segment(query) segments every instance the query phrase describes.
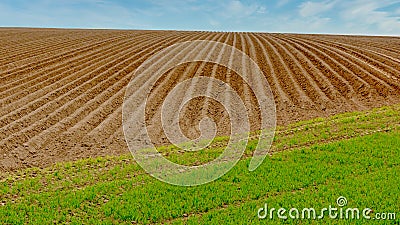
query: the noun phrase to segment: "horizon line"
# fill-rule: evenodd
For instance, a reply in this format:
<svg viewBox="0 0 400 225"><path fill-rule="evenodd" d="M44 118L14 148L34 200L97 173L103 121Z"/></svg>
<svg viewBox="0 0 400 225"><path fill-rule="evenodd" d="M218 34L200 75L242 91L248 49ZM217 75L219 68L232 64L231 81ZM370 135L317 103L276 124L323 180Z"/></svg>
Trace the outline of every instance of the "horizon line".
<svg viewBox="0 0 400 225"><path fill-rule="evenodd" d="M32 27L26 26L0 26L0 29L49 29L72 30L114 30L119 31L117 30L126 31L165 31L188 32L209 32L232 33L256 33L279 34L288 34L311 35L325 35L348 36L363 36L386 37L393 37L400 38L400 33L399 35L385 34L376 34L354 33L330 33L314 32L308 33L306 32L302 33L298 32L278 31L254 31L238 30L234 31L226 30L213 30L191 29L164 29L158 28L146 29L124 28L114 28L106 27L102 28L78 27L60 27L30 26Z"/></svg>

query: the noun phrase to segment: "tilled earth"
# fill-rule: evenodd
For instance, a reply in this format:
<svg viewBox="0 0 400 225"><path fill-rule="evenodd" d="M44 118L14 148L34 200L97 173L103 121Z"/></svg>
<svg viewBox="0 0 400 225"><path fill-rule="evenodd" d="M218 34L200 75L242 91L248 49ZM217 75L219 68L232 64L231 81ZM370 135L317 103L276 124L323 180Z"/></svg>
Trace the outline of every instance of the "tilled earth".
<svg viewBox="0 0 400 225"><path fill-rule="evenodd" d="M180 42L199 40L211 40L233 46L245 53L258 64L270 86L275 99L278 126L301 120L327 116L343 112L368 109L400 102L400 37L379 37L283 34L153 31L27 29L10 29L2 28L0 34L0 171L8 171L35 166L44 167L57 162L97 156L124 154L128 152L122 128L122 107L126 88L137 68L148 58L167 47ZM165 73L157 82L150 95L146 107L146 122L149 126L150 136L155 144L162 145L169 143L162 129L161 120L161 106L169 91L182 81L198 76L212 77L228 83L239 95L247 107L252 131L260 128L260 117L254 92L238 74L220 65L202 62L194 62L179 65ZM217 135L227 135L230 130L229 116L220 103L208 98L200 97L189 102L180 113L180 125L184 134L193 139L199 136L198 122L205 117L213 118L217 126ZM184 54L200 54L207 53L218 54L222 57L230 57L228 53L210 43L206 46L190 46ZM242 59L232 59L229 64L246 67ZM189 88L176 99L181 99L184 95L196 88L211 90L201 86ZM254 80L259 78L249 77Z"/></svg>

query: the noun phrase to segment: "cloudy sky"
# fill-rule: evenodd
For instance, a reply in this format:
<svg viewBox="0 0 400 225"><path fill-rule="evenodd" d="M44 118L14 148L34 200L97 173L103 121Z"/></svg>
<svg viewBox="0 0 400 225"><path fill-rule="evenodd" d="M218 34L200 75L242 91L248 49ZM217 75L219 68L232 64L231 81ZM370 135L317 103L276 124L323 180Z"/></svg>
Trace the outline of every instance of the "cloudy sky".
<svg viewBox="0 0 400 225"><path fill-rule="evenodd" d="M185 0L74 0L1 0L0 5L0 27L52 27L75 28L104 28L127 29L158 29L191 30L236 31L280 32L293 33L326 33L347 34L400 35L400 0L333 0L317 1L287 0L259 1L239 0Z"/></svg>

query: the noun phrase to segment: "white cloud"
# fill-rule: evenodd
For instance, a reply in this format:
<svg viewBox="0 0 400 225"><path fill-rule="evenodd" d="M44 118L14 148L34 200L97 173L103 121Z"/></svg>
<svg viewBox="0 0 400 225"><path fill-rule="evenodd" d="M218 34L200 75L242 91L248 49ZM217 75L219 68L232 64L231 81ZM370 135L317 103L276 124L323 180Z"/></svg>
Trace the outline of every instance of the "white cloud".
<svg viewBox="0 0 400 225"><path fill-rule="evenodd" d="M56 1L46 0L29 1L25 0L15 4L5 1L0 1L0 26L66 27L99 28L169 29L206 30L257 31L275 32L324 33L395 35L400 35L400 9L397 5L400 0L324 0L320 1L314 0L304 0L293 6L298 1L290 0L277 0L272 3L268 1L230 0L213 1L209 0L156 0L126 1L122 2L110 0L60 0Z"/></svg>
<svg viewBox="0 0 400 225"><path fill-rule="evenodd" d="M225 7L224 8L225 13L228 17L247 16L253 14L257 9L258 8L254 5L244 5L241 1L237 0L232 0L234 1L229 1Z"/></svg>
<svg viewBox="0 0 400 225"><path fill-rule="evenodd" d="M278 0L276 4L276 7L280 8L281 7L286 5L291 1L289 0Z"/></svg>
<svg viewBox="0 0 400 225"><path fill-rule="evenodd" d="M362 30L370 30L372 26L375 30L376 34L382 33L400 35L400 16L395 13L391 13L387 11L381 11L380 9L384 7L392 5L394 1L376 1L366 0L362 1L358 0L351 3L345 4L344 9L341 14L342 19L346 22L348 27L351 27Z"/></svg>
<svg viewBox="0 0 400 225"><path fill-rule="evenodd" d="M303 17L315 16L322 13L330 10L334 7L337 2L338 1L332 1L316 2L306 1L308 2L303 2L299 7L299 14Z"/></svg>
<svg viewBox="0 0 400 225"><path fill-rule="evenodd" d="M205 8L203 13L207 19L207 21L214 29L230 31L241 30L241 31L246 30L250 31L253 27L260 26L261 21L267 13L267 9L264 5L256 3L250 3L246 1L234 0L224 0L215 2L215 1L209 2L212 7Z"/></svg>

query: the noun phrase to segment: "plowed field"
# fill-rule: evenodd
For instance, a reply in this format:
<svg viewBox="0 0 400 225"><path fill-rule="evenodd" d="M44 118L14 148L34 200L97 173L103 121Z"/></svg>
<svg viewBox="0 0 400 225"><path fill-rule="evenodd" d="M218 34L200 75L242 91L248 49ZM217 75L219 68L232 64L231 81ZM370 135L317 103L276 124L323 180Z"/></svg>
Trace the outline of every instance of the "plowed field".
<svg viewBox="0 0 400 225"><path fill-rule="evenodd" d="M8 29L2 28L0 35L0 172L35 166L43 167L56 162L90 157L128 153L122 129L122 106L126 88L135 71L145 60L165 48L179 42L199 40L212 40L233 46L244 52L257 63L269 83L275 98L278 125L283 125L296 121L327 116L343 112L368 109L400 102L400 37L379 37L283 34L156 31L82 30L34 29ZM252 109L254 94L238 75L223 66L202 62L181 64L164 74L150 95L146 119L154 128L150 134L158 144L167 144L160 124L160 106L169 91L181 81L196 76L207 76L216 78L231 84L249 108L252 130L257 130L258 112ZM181 116L181 126L186 135L195 138L199 133L196 125L203 116L213 117L217 122L219 135L223 135L229 128L229 119L219 103L206 98L198 98L189 103ZM192 46L184 50L189 54L202 54L202 49L210 47L214 51L224 51L210 46ZM244 63L239 59L234 59L231 64ZM230 57L224 53L219 57Z"/></svg>

